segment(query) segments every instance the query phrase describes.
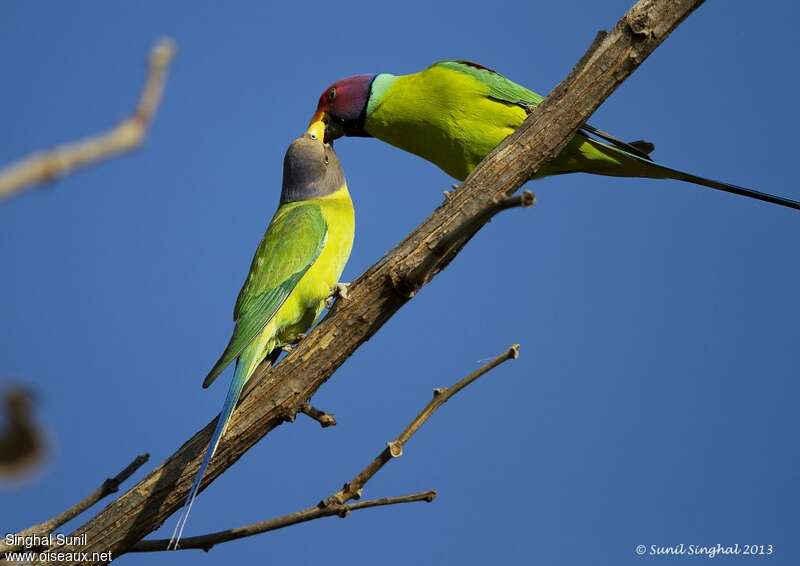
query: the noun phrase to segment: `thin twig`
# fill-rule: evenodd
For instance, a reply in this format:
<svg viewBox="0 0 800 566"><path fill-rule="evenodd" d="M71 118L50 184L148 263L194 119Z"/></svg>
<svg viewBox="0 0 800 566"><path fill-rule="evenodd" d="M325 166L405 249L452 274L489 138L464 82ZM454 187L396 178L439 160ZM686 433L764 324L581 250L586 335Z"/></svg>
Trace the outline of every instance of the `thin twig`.
<svg viewBox="0 0 800 566"><path fill-rule="evenodd" d="M394 497L377 498L353 504L333 506L326 506L318 505L276 518L255 523L245 526L199 536L189 537L182 539L177 550L200 549L208 552L214 545L275 530L321 518L334 516L345 517L352 511L357 511L374 507L417 502L432 502L437 495L436 490L429 491ZM166 551L170 539L140 540L128 552L143 552Z"/></svg>
<svg viewBox="0 0 800 566"><path fill-rule="evenodd" d="M300 406L300 412L301 412L319 423L322 428L325 428L337 425L335 415L321 411L309 403L305 403Z"/></svg>
<svg viewBox="0 0 800 566"><path fill-rule="evenodd" d="M183 539L177 550L194 549L209 550L216 544L251 536L320 518L336 515L344 518L351 511L378 506L421 501L433 501L437 494L434 490L403 496L367 500L354 504L346 503L352 499L359 499L366 483L389 461L402 455L403 446L430 417L439 407L460 391L496 367L508 360L517 358L519 354L519 344L514 344L501 354L448 388L434 389L434 397L400 434L373 461L342 489L314 506L287 515L241 527ZM130 552L146 552L167 550L170 541L166 539L140 541L131 548ZM301 412L319 420L315 415L326 415L306 402L301 408Z"/></svg>
<svg viewBox="0 0 800 566"><path fill-rule="evenodd" d="M496 367L507 361L518 357L520 348L519 344L514 344L501 354L448 388L441 388L435 389L433 398L400 434L396 439L388 443L381 453L339 491L328 498L323 504L335 506L343 504L352 499L359 499L364 487L377 472L392 459L402 456L404 446L408 441L431 416L439 407L460 391Z"/></svg>
<svg viewBox="0 0 800 566"><path fill-rule="evenodd" d="M161 39L151 50L148 74L136 108L133 114L109 131L81 140L57 147L47 151L35 153L0 170L0 200L6 199L30 187L52 181L69 173L74 169L88 165L134 149L140 146L144 140L149 126L161 100L168 69L175 52L175 46L171 39Z"/></svg>
<svg viewBox="0 0 800 566"><path fill-rule="evenodd" d="M82 500L58 515L48 520L25 529L13 535L15 540L35 535L43 536L51 533L56 529L79 515L107 496L117 492L121 484L131 476L149 460L149 454L145 453L138 456L114 477L105 479L98 488ZM22 550L23 544L0 544L0 553ZM31 549L30 544L27 549Z"/></svg>

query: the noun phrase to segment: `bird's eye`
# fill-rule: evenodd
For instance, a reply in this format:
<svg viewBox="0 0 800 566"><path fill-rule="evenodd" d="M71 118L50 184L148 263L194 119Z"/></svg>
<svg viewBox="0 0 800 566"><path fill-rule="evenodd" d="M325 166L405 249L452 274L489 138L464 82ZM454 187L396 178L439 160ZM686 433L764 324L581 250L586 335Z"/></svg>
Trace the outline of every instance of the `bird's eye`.
<svg viewBox="0 0 800 566"><path fill-rule="evenodd" d="M327 165L329 162L329 157L327 153L326 153L324 157L324 163Z"/></svg>
<svg viewBox="0 0 800 566"><path fill-rule="evenodd" d="M336 90L333 88L328 91L328 97L329 101L333 101L335 99L336 95Z"/></svg>

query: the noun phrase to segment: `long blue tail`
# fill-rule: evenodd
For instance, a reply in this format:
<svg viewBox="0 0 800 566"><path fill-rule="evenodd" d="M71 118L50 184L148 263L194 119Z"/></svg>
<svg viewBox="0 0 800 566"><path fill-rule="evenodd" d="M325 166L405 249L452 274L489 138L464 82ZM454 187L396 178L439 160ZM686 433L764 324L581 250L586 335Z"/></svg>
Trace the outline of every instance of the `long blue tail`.
<svg viewBox="0 0 800 566"><path fill-rule="evenodd" d="M172 535L168 549L177 549L202 480L204 476L209 463L213 456L225 431L234 409L242 392L243 387L252 371L252 366L245 351L237 362L235 372L227 394L226 399L219 417L211 440L201 465L196 475L190 491Z"/></svg>

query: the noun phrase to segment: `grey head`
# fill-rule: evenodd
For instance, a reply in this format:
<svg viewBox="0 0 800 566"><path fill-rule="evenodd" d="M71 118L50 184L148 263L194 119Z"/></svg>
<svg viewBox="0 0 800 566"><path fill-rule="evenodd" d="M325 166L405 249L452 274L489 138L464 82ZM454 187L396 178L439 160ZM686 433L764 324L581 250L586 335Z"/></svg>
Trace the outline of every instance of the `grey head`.
<svg viewBox="0 0 800 566"><path fill-rule="evenodd" d="M345 182L344 174L337 156L332 147L307 134L292 142L287 150L284 158L282 191L280 203L305 200L321 197L331 194L343 186Z"/></svg>

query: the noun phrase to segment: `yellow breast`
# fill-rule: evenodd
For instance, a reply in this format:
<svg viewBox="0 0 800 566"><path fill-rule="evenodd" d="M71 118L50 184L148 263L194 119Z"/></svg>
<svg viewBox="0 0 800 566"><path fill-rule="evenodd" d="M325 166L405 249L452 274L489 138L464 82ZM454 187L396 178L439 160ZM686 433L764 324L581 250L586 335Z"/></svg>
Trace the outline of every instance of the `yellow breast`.
<svg viewBox="0 0 800 566"><path fill-rule="evenodd" d="M397 77L368 115L365 128L373 136L432 162L457 179L463 180L492 149L515 130L526 117L525 111L518 106L497 101L486 96L486 87L467 75L440 67L433 66L421 72Z"/></svg>
<svg viewBox="0 0 800 566"><path fill-rule="evenodd" d="M353 205L346 184L341 189L327 196L312 200L319 206L327 225L326 240L322 252L297 285L271 322L265 334L277 333L277 345L293 342L297 334L306 332L313 324L323 309L325 302L333 287L337 284L351 252L354 236L355 222Z"/></svg>
<svg viewBox="0 0 800 566"><path fill-rule="evenodd" d="M323 301L328 295L331 288L337 284L351 252L354 238L355 222L353 205L346 185L330 195L313 200L319 205L327 226L326 242L322 252L313 265L301 280L297 287L303 292L308 292L310 301L319 300L321 293Z"/></svg>

